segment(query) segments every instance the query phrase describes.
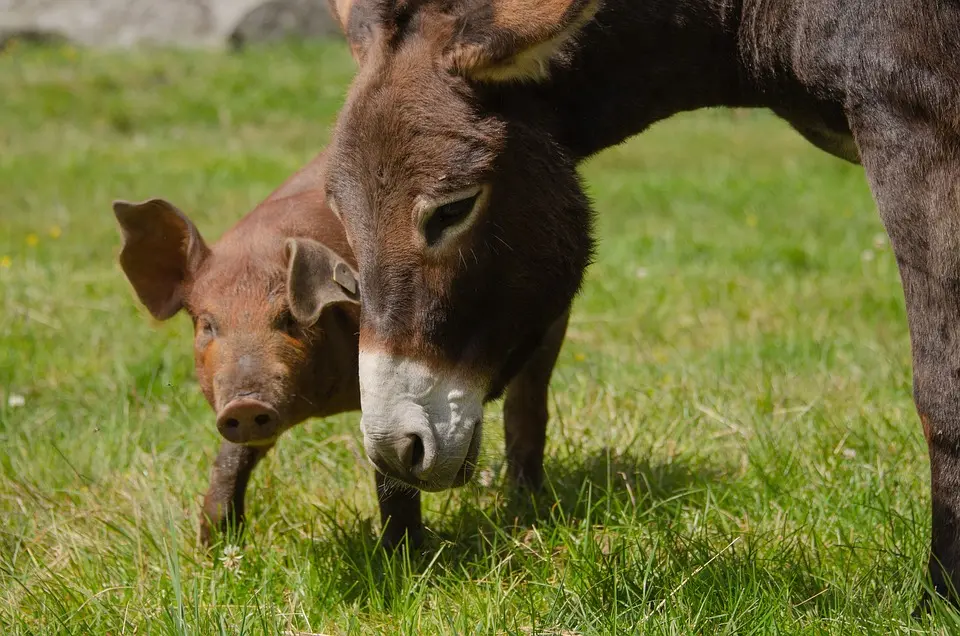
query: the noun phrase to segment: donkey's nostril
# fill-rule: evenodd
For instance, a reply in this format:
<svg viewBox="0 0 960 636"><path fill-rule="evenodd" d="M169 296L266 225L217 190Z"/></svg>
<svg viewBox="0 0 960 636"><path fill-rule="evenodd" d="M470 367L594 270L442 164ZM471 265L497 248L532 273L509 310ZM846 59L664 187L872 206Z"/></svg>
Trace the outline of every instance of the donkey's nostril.
<svg viewBox="0 0 960 636"><path fill-rule="evenodd" d="M231 419L226 420L225 425L226 427L231 429L236 428L240 425L237 419L229 418Z"/></svg>
<svg viewBox="0 0 960 636"><path fill-rule="evenodd" d="M421 437L417 435L412 435L412 445L410 461L410 467L415 468L421 465L425 455L423 442Z"/></svg>
<svg viewBox="0 0 960 636"><path fill-rule="evenodd" d="M260 414L255 417L256 424L262 426L270 423L271 419L268 414Z"/></svg>
<svg viewBox="0 0 960 636"><path fill-rule="evenodd" d="M396 457L399 462L399 468L405 471L411 471L415 472L422 467L422 463L425 453L423 440L419 435L410 433L395 441L395 447Z"/></svg>
<svg viewBox="0 0 960 636"><path fill-rule="evenodd" d="M376 439L365 435L364 444L367 455L382 473L416 487L421 482L429 480L437 461L436 441L427 427L418 427L416 432L405 432Z"/></svg>

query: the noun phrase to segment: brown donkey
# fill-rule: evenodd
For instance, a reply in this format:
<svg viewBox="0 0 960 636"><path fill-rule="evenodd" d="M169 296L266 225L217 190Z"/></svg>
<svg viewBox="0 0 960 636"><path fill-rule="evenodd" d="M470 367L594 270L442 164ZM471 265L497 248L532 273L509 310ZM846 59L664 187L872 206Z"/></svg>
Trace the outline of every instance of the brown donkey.
<svg viewBox="0 0 960 636"><path fill-rule="evenodd" d="M338 121L331 150L337 161L326 186L357 256L362 300L359 367L366 452L385 473L423 489L443 489L468 479L480 434L483 401L496 396L572 302L591 252L590 211L574 170L580 160L680 111L709 106L769 107L826 152L863 164L900 267L912 338L915 400L929 445L932 476L932 582L942 594L960 584L960 49L960 3L937 0L781 0L337 0L333 4L360 67ZM541 448L509 447L515 477L539 476Z"/></svg>
<svg viewBox="0 0 960 636"><path fill-rule="evenodd" d="M124 236L120 264L141 301L156 319L167 320L184 308L194 322L196 374L202 391L215 412L222 440L203 507L201 539L209 544L213 530L243 521L246 488L252 471L283 433L306 419L359 409L357 374L358 305L353 255L346 241L342 225L326 204L324 186L327 167L325 154L320 154L209 247L188 217L165 200L153 199L137 204L117 201L113 207ZM528 446L540 449L549 380L563 332L511 386L504 416ZM417 543L422 535L419 491L388 482L377 472L377 490L386 545L396 545L406 533Z"/></svg>

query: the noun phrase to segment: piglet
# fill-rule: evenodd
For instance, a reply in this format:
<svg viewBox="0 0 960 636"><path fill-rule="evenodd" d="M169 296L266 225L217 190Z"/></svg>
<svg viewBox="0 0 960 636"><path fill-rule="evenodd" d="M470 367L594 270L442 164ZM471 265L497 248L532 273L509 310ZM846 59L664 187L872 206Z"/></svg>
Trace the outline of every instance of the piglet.
<svg viewBox="0 0 960 636"><path fill-rule="evenodd" d="M224 234L210 246L185 214L162 198L137 203L117 201L112 205L124 239L119 263L141 302L157 320L168 320L183 309L193 320L195 368L201 390L216 414L216 425L223 438L212 472L201 521L201 541L210 544L214 530L243 523L246 486L254 468L285 431L310 417L320 417L360 409L357 369L359 307L355 261L338 218L327 205L324 192L325 158L322 153ZM413 543L421 542L420 492L386 484L376 472L384 544L395 545L407 535Z"/></svg>

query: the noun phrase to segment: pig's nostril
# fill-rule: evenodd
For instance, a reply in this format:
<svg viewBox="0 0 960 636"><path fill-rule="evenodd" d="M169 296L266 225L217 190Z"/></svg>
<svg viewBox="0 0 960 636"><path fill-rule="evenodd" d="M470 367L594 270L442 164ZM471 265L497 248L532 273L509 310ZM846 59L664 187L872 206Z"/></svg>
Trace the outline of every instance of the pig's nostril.
<svg viewBox="0 0 960 636"><path fill-rule="evenodd" d="M259 400L248 398L239 398L231 401L218 413L217 426L222 436L228 441L239 444L248 444L269 441L276 437L281 421L279 413L269 404Z"/></svg>

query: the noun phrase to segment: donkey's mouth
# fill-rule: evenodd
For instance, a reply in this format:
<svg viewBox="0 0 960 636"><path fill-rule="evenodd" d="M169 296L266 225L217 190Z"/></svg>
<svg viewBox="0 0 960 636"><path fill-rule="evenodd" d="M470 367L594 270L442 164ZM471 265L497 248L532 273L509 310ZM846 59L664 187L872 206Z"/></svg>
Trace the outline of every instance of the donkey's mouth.
<svg viewBox="0 0 960 636"><path fill-rule="evenodd" d="M476 470L477 466L482 438L482 421L478 421L475 425L473 435L464 462L458 471L451 486L453 488L461 487L470 482Z"/></svg>
<svg viewBox="0 0 960 636"><path fill-rule="evenodd" d="M462 487L470 482L476 470L482 439L482 421L478 421L475 426L464 461L453 477L451 481L417 480L409 485L426 492L437 492L449 489Z"/></svg>

